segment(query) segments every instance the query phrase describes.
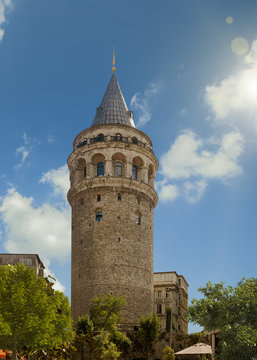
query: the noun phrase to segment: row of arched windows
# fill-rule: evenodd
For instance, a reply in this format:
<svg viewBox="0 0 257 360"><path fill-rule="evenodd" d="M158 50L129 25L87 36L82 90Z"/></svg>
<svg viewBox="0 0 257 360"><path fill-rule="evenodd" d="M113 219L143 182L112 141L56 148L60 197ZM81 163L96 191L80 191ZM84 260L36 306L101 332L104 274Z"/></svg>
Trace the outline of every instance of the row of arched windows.
<svg viewBox="0 0 257 360"><path fill-rule="evenodd" d="M114 166L114 173L115 177L122 177L122 167L123 167L121 162L116 162ZM98 164L97 162L97 176L104 176L104 164L103 162L99 162ZM136 180L137 180L137 173L138 169L136 165L132 165L132 178ZM84 177L86 177L86 166L84 169Z"/></svg>
<svg viewBox="0 0 257 360"><path fill-rule="evenodd" d="M86 178L90 178L103 176L128 177L140 181L142 180L147 183L154 187L154 168L153 164L150 164L146 167L143 160L140 156L136 156L132 159L132 164L128 162L126 156L121 153L114 153L110 159L106 159L105 155L101 153L98 153L93 155L90 159L86 160L85 158L81 157L76 161L75 166L75 171L71 173L71 178L72 184L76 183ZM106 168L106 163L108 166L108 171Z"/></svg>

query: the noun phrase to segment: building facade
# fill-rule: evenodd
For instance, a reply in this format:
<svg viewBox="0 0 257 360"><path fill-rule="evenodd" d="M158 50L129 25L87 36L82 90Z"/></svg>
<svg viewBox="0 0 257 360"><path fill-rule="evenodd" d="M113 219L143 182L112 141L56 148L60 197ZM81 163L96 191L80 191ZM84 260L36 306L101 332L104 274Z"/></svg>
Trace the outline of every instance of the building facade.
<svg viewBox="0 0 257 360"><path fill-rule="evenodd" d="M159 199L154 189L155 176L158 169L158 161L153 151L151 139L143 132L135 128L132 112L128 110L116 77L114 71L110 82L90 128L84 130L76 136L73 145L73 151L68 160L68 164L70 172L70 189L68 193L68 200L72 209L72 280L71 299L72 315L75 322L79 315L88 314L91 305L93 296L105 293L125 296L127 304L123 313L124 325L128 328L132 328L138 321L141 316L152 313L153 304L153 211Z"/></svg>
<svg viewBox="0 0 257 360"><path fill-rule="evenodd" d="M43 277L44 277L44 270L45 268L43 262L42 262L37 254L19 254L5 253L1 253L0 256L0 265L12 265L22 263L29 268L32 268L38 276Z"/></svg>
<svg viewBox="0 0 257 360"><path fill-rule="evenodd" d="M185 279L182 275L178 275L174 270L170 272L158 272L153 274L154 300L154 313L157 314L161 321L161 326L163 331L171 331L175 333L184 334L188 334L188 323L186 318L188 299L188 284ZM169 327L167 330L167 317L170 316Z"/></svg>

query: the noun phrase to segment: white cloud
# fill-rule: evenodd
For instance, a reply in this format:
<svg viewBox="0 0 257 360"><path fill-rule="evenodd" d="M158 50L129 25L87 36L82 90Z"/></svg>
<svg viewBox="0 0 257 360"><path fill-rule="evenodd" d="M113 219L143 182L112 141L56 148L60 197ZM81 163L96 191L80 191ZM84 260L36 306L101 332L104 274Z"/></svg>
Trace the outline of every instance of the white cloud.
<svg viewBox="0 0 257 360"><path fill-rule="evenodd" d="M7 194L2 200L0 208L0 213L5 231L5 238L4 247L9 252L19 252L38 253L42 258L63 260L70 254L70 239L71 235L70 224L70 211L68 207L64 207L61 209L57 209L47 204L37 207L33 206L33 198L28 198L23 196L13 188L8 190Z"/></svg>
<svg viewBox="0 0 257 360"><path fill-rule="evenodd" d="M4 24L6 20L6 16L5 15L7 10L11 8L12 4L12 1L10 0L0 0L0 27L1 25L0 32L0 42L3 38L4 34L4 30L2 29L2 25Z"/></svg>
<svg viewBox="0 0 257 360"><path fill-rule="evenodd" d="M229 122L240 127L245 127L246 124L257 131L257 50L257 39L252 44L251 50L244 58L241 70L225 78L218 84L214 84L206 86L205 93L205 100L215 115L217 120L226 124Z"/></svg>
<svg viewBox="0 0 257 360"><path fill-rule="evenodd" d="M57 169L54 169L48 171L48 172L43 174L42 178L40 180L41 183L49 183L53 186L54 192L57 195L62 195L65 200L69 189L69 171L67 165L64 165Z"/></svg>
<svg viewBox="0 0 257 360"><path fill-rule="evenodd" d="M136 125L137 127L141 127L151 120L151 111L150 102L153 96L159 92L160 88L160 84L154 83L152 83L144 92L143 94L139 93L137 93L132 97L130 105L132 109L139 111L139 119Z"/></svg>
<svg viewBox="0 0 257 360"><path fill-rule="evenodd" d="M58 260L59 262L67 261L70 254L71 231L70 210L69 206L63 203L63 198L66 194L68 178L68 171L66 166L63 166L58 169L53 169L42 176L41 183L49 182L53 188L55 195L61 197L63 206L58 204L58 208L46 203L37 207L33 203L33 198L24 197L13 187L10 188L5 196L0 199L0 217L2 221L2 230L0 234L3 245L6 250L11 253L38 253L46 267L45 273L55 277L51 270L50 262ZM64 290L64 286L57 280L54 287L55 289Z"/></svg>
<svg viewBox="0 0 257 360"><path fill-rule="evenodd" d="M163 184L163 185L160 186L160 190L159 195L160 200L164 202L171 201L175 200L179 195L179 190L178 186L170 184L168 185Z"/></svg>
<svg viewBox="0 0 257 360"><path fill-rule="evenodd" d="M23 139L23 145L17 148L15 152L16 156L17 156L21 155L21 159L20 162L13 168L17 169L21 168L24 164L25 162L28 158L31 153L31 152L36 146L40 144L40 143L38 140L30 138L25 132L22 137Z"/></svg>
<svg viewBox="0 0 257 360"><path fill-rule="evenodd" d="M237 131L232 131L224 135L220 140L215 138L203 139L199 138L195 133L189 130L185 130L175 141L171 146L168 152L162 156L160 161L161 169L161 173L164 179L160 187L160 199L163 201L173 200L179 196L183 196L190 202L194 202L200 199L204 192L208 184L212 180L217 180L222 181L240 175L243 171L238 162L240 156L244 150L244 141L242 135Z"/></svg>

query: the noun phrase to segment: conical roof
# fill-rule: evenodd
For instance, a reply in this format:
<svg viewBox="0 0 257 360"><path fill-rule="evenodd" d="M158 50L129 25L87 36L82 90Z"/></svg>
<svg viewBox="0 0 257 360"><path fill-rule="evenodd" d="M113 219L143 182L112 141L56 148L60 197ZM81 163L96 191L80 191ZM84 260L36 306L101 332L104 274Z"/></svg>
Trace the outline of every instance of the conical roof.
<svg viewBox="0 0 257 360"><path fill-rule="evenodd" d="M123 124L135 127L132 112L128 111L128 109L122 93L116 77L114 73L113 73L101 103L99 107L97 108L95 117L92 123L92 126L104 124Z"/></svg>

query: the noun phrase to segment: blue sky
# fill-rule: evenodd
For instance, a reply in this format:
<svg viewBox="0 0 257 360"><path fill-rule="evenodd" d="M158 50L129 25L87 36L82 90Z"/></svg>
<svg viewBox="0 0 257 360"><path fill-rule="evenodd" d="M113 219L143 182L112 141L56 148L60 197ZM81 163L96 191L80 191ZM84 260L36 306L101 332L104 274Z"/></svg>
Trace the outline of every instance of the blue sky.
<svg viewBox="0 0 257 360"><path fill-rule="evenodd" d="M0 252L27 252L38 253L49 269L58 278L58 285L70 296L70 209L65 199L68 182L66 160L72 150L73 139L82 130L90 126L111 76L112 48L116 48L116 74L128 106L134 113L136 126L151 137L160 166L155 185L160 199L155 211L154 236L154 271L174 270L184 275L189 284L189 298L198 297L197 288L210 280L234 285L243 277L256 276L256 218L257 92L257 2L253 0L163 0L159 1L149 0L75 0L0 0L0 112L1 130L0 153Z"/></svg>

